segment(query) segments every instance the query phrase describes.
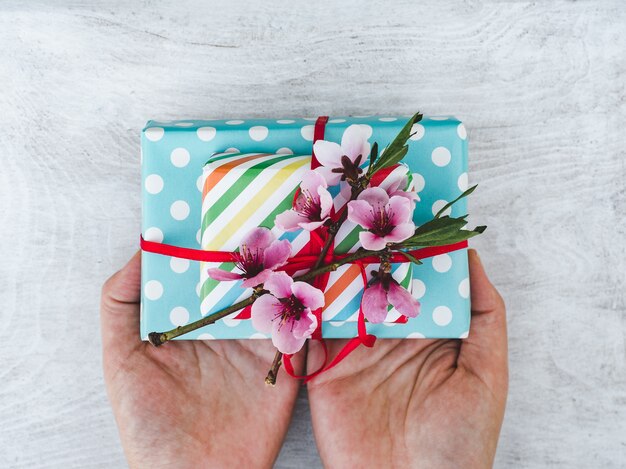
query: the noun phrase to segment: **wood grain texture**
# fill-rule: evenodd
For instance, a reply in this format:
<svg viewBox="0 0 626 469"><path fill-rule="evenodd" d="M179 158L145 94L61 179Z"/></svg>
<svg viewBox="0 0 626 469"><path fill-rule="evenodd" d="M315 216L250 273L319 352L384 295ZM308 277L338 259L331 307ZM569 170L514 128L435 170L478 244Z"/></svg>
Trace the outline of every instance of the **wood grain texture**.
<svg viewBox="0 0 626 469"><path fill-rule="evenodd" d="M471 180L481 184L471 201L473 219L488 224L490 229L474 243L507 302L509 314L511 373L510 397L496 464L497 468L622 468L626 466L626 39L626 13L622 1L532 2L467 1L444 5L434 0L401 1L382 7L354 0L303 2L168 2L66 2L1 2L0 7L0 220L0 453L3 467L121 467L125 464L101 377L98 307L100 284L136 250L140 224L139 133L145 120L202 117L302 116L386 113L454 114L463 119L470 133ZM277 468L320 466L310 427L307 399L304 390Z"/></svg>

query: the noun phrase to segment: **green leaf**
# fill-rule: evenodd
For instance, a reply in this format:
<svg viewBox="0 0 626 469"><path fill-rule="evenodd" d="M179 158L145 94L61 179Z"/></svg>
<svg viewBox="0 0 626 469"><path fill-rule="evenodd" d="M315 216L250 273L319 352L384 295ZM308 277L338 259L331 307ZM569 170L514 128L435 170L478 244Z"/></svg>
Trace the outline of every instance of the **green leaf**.
<svg viewBox="0 0 626 469"><path fill-rule="evenodd" d="M423 116L419 113L415 113L408 121L392 142L388 145L380 156L375 164L371 164L369 174L372 175L377 171L397 163L405 156L408 150L407 142L411 135L411 130L413 125L421 120Z"/></svg>
<svg viewBox="0 0 626 469"><path fill-rule="evenodd" d="M422 261L417 258L410 253L405 251L399 251L397 252L404 256L408 259L413 263L417 265L419 265L423 264Z"/></svg>
<svg viewBox="0 0 626 469"><path fill-rule="evenodd" d="M469 195L476 189L477 185L474 185L465 191L459 196L452 201L443 206L437 213L434 218L439 218L441 214L455 203L462 199L463 198L468 196Z"/></svg>
<svg viewBox="0 0 626 469"><path fill-rule="evenodd" d="M486 226L479 226L472 230L467 230L461 229L467 224L466 215L458 218L451 218L447 216L433 219L417 228L413 236L406 240L398 244L398 247L407 248L412 248L438 246L457 243L466 240L479 234L485 231Z"/></svg>
<svg viewBox="0 0 626 469"><path fill-rule="evenodd" d="M373 166L376 161L378 157L378 143L376 142L374 142L371 149L370 158L369 156L370 162L370 167Z"/></svg>

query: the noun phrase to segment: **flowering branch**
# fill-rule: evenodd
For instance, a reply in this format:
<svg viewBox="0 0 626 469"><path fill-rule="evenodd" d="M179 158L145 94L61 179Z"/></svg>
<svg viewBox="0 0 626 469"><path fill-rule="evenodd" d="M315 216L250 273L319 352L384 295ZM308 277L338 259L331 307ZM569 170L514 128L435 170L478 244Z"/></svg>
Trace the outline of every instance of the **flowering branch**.
<svg viewBox="0 0 626 469"><path fill-rule="evenodd" d="M155 346L159 346L166 342L175 338L211 324L233 313L253 304L259 297L265 295L268 291L262 290L256 291L249 297L241 301L192 323L164 332L151 332L148 337L151 344ZM300 281L304 282L312 280L317 276L327 272L335 271L342 265L367 257L381 255L380 251L372 251L360 249L354 253L333 263L316 268L300 276L294 278L294 281Z"/></svg>

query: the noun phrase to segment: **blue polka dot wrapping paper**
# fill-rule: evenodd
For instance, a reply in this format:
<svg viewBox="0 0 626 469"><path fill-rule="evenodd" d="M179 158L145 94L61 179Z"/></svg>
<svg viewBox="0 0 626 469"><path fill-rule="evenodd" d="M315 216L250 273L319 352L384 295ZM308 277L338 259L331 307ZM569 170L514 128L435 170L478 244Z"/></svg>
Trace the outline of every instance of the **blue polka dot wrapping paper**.
<svg viewBox="0 0 626 469"><path fill-rule="evenodd" d="M202 176L205 163L215 154L230 151L245 153L266 153L290 155L311 155L315 119L269 119L149 121L142 133L142 235L146 240L200 250L202 207ZM469 333L470 311L467 250L463 249L429 258L412 269L411 292L421 303L421 314L405 323L367 324L368 332L380 338L465 338ZM455 198L468 187L467 160L467 134L463 124L452 116L425 117L413 127L408 152L403 161L409 168L414 186L420 197L414 213L414 221L417 226L429 220L448 202ZM201 319L201 262L144 252L142 258L141 337L145 340L150 332L161 332ZM361 124L368 134L370 143L377 142L381 148L391 142L410 116L331 117L326 126L324 139L339 142L346 128L353 124ZM234 319L235 314L178 338L184 340L270 338L254 330L250 320ZM322 321L322 335L326 338L351 338L357 336L357 323L345 317L340 320ZM462 199L447 210L450 215L456 217L466 214L467 199Z"/></svg>

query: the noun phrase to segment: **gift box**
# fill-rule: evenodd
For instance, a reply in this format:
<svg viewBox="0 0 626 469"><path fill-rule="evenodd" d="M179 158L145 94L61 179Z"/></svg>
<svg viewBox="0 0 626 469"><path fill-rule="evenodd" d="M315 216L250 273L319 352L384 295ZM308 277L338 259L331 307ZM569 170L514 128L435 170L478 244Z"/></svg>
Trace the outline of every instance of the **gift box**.
<svg viewBox="0 0 626 469"><path fill-rule="evenodd" d="M259 225L271 228L277 236L289 239L296 248L307 242L308 232L283 233L273 226L273 216L289 208L302 174L310 165L313 137L313 119L248 119L234 120L148 122L142 134L142 235L145 240L186 248L233 251L247 230ZM394 275L421 303L421 315L402 323L396 310L390 310L384 323L367 325L368 332L382 338L455 338L468 336L470 314L467 252L463 249L426 259L419 267L404 263L394 265ZM144 251L142 259L141 337L146 339L149 332L167 330L192 322L248 296L250 292L236 282L217 282L205 276L208 263ZM467 137L464 125L452 117L426 117L414 125L408 153L403 160L411 176L410 182L421 197L414 212L415 225L423 224L467 187ZM348 338L356 336L356 319L363 286L357 266L344 266L331 275L325 293L327 304L323 312L322 335L327 338ZM405 117L362 117L330 118L326 126L324 139L339 142L344 131L350 124L359 124L367 131L370 143L377 142L383 147L391 141L409 119ZM268 338L254 330L250 321L233 315L181 337L185 339L223 339ZM335 245L337 252L351 252L357 247L358 231L347 223L338 234ZM205 189L208 178L229 162L234 163L219 188ZM466 214L466 202L463 198L449 209L453 217ZM229 189L230 197L222 198Z"/></svg>

